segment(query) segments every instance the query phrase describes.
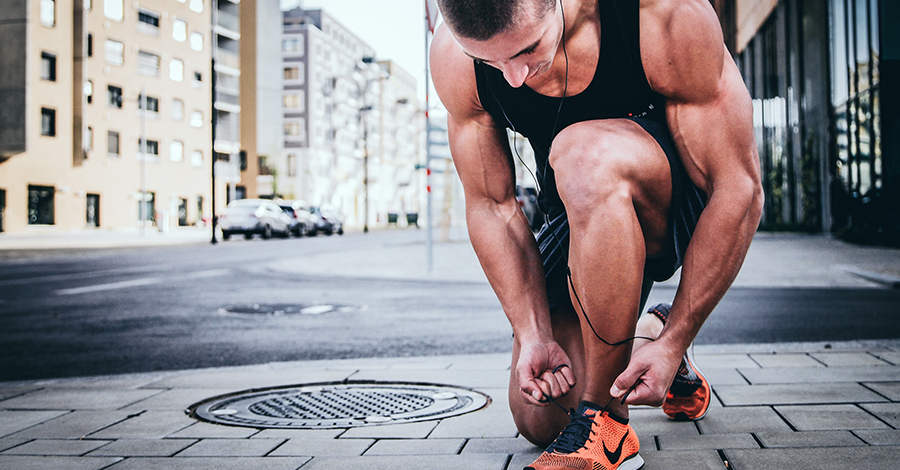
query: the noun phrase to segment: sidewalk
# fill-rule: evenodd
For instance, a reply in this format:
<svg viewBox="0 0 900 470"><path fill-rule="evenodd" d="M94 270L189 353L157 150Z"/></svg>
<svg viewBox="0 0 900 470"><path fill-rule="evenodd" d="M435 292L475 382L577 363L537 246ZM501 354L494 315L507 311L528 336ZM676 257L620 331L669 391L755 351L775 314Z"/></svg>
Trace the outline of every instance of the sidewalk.
<svg viewBox="0 0 900 470"><path fill-rule="evenodd" d="M519 470L542 452L517 435L508 407L507 388L509 361L507 354L407 358L308 361L225 368L84 378L0 383L0 469L297 469L414 469ZM696 346L696 362L713 385L714 403L706 418L696 423L670 422L659 409L634 408L630 414L648 470L666 469L765 470L893 469L900 463L900 340L821 344L810 343ZM475 390L491 397L486 407L460 416L418 422L333 429L262 429L211 424L189 417L183 410L205 399L250 389L343 381L366 381L443 384ZM900 250L851 246L824 236L760 234L752 247L736 285L753 286L886 287L900 266ZM323 273L323 263L302 263L309 274L403 277L426 275L422 266L423 234L412 231L395 234L375 232L370 235L384 236L384 249L371 252L348 250L330 259L341 268ZM435 245L435 279L483 280L471 247L463 240ZM272 269L297 269L279 261ZM0 250L8 249L8 238L0 238Z"/></svg>

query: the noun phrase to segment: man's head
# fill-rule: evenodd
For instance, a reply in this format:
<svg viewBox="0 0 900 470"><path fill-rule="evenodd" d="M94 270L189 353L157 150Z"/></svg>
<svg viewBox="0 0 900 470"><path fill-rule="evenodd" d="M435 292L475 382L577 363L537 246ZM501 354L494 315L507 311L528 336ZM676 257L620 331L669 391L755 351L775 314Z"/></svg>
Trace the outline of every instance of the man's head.
<svg viewBox="0 0 900 470"><path fill-rule="evenodd" d="M554 10L558 0L438 0L439 7L446 22L455 36L480 41L485 41L516 26L522 19L522 15L535 15L539 19Z"/></svg>

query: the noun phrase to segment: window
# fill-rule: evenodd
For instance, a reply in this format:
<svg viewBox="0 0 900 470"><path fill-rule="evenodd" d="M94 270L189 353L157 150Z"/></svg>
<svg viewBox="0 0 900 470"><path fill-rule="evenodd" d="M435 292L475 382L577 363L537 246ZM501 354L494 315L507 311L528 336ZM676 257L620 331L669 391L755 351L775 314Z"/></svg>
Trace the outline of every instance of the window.
<svg viewBox="0 0 900 470"><path fill-rule="evenodd" d="M299 46L300 42L298 38L291 38L282 40L282 52L296 52L300 50Z"/></svg>
<svg viewBox="0 0 900 470"><path fill-rule="evenodd" d="M284 123L284 134L287 136L300 136L300 124L295 122L291 123Z"/></svg>
<svg viewBox="0 0 900 470"><path fill-rule="evenodd" d="M184 102L179 99L174 99L172 107L172 119L181 121L184 117Z"/></svg>
<svg viewBox="0 0 900 470"><path fill-rule="evenodd" d="M158 29L159 25L159 14L143 9L138 10L138 21L149 26L150 27Z"/></svg>
<svg viewBox="0 0 900 470"><path fill-rule="evenodd" d="M284 80L295 80L299 79L299 67L289 67L284 69Z"/></svg>
<svg viewBox="0 0 900 470"><path fill-rule="evenodd" d="M296 111L303 112L305 108L305 102L304 95L300 94L289 94L284 96L283 104L285 109L291 109Z"/></svg>
<svg viewBox="0 0 900 470"><path fill-rule="evenodd" d="M187 35L187 24L184 20L175 18L173 22L173 37L176 41L181 42L185 42Z"/></svg>
<svg viewBox="0 0 900 470"><path fill-rule="evenodd" d="M191 115L190 124L194 127L198 127L198 128L203 126L203 117L202 112L198 111L193 111Z"/></svg>
<svg viewBox="0 0 900 470"><path fill-rule="evenodd" d="M198 150L194 150L192 153L191 158L191 164L196 167L200 167L203 166L203 156L202 151Z"/></svg>
<svg viewBox="0 0 900 470"><path fill-rule="evenodd" d="M195 71L194 74L194 81L197 82L202 82L202 73L200 72Z"/></svg>
<svg viewBox="0 0 900 470"><path fill-rule="evenodd" d="M49 27L55 26L55 0L40 0L40 20L42 25Z"/></svg>
<svg viewBox="0 0 900 470"><path fill-rule="evenodd" d="M55 117L56 113L54 109L42 108L41 111L41 134L45 136L56 136L56 126Z"/></svg>
<svg viewBox="0 0 900 470"><path fill-rule="evenodd" d="M142 152L146 155L151 156L158 156L159 152L159 142L156 140L151 140L147 139L146 142L146 152ZM138 147L139 155L142 151L143 147L142 148L143 142L138 138Z"/></svg>
<svg viewBox="0 0 900 470"><path fill-rule="evenodd" d="M203 11L203 0L191 0L190 3L189 8L193 11L198 13Z"/></svg>
<svg viewBox="0 0 900 470"><path fill-rule="evenodd" d="M42 52L41 57L41 79L51 81L56 81L56 56L53 54L45 52Z"/></svg>
<svg viewBox="0 0 900 470"><path fill-rule="evenodd" d="M54 225L54 204L55 188L48 186L42 186L28 185L28 225Z"/></svg>
<svg viewBox="0 0 900 470"><path fill-rule="evenodd" d="M198 32L192 32L190 39L190 46L192 50L198 51L202 51L203 47L203 35Z"/></svg>
<svg viewBox="0 0 900 470"><path fill-rule="evenodd" d="M288 177L295 177L297 174L297 156L294 154L288 154Z"/></svg>
<svg viewBox="0 0 900 470"><path fill-rule="evenodd" d="M120 66L124 64L124 44L120 42L112 40L105 40L105 61L110 64Z"/></svg>
<svg viewBox="0 0 900 470"><path fill-rule="evenodd" d="M122 94L122 88L110 85L108 87L108 106L118 108L122 108L123 99Z"/></svg>
<svg viewBox="0 0 900 470"><path fill-rule="evenodd" d="M183 81L184 75L184 65L182 60L178 59L172 59L170 62L169 78L175 81Z"/></svg>
<svg viewBox="0 0 900 470"><path fill-rule="evenodd" d="M108 131L108 154L118 156L120 155L120 137L119 132L115 131Z"/></svg>
<svg viewBox="0 0 900 470"><path fill-rule="evenodd" d="M137 71L143 75L158 76L160 68L160 58L158 55L144 51L139 51L137 61Z"/></svg>
<svg viewBox="0 0 900 470"><path fill-rule="evenodd" d="M88 151L92 151L94 149L93 140L93 135L94 135L92 127L88 126L86 132L85 140L86 148Z"/></svg>
<svg viewBox="0 0 900 470"><path fill-rule="evenodd" d="M86 100L88 104L92 103L93 89L93 84L91 80L88 80L84 82L83 92L86 97Z"/></svg>
<svg viewBox="0 0 900 470"><path fill-rule="evenodd" d="M87 36L87 53L88 57L92 57L93 55L93 37L91 33L90 32Z"/></svg>
<svg viewBox="0 0 900 470"><path fill-rule="evenodd" d="M97 194L86 194L86 225L89 227L100 227L100 196Z"/></svg>
<svg viewBox="0 0 900 470"><path fill-rule="evenodd" d="M183 142L177 141L173 141L170 145L170 157L171 161L175 162L179 162L183 161L184 153L184 147Z"/></svg>
<svg viewBox="0 0 900 470"><path fill-rule="evenodd" d="M146 99L147 107L147 111L154 113L159 113L159 103L158 98L147 96ZM139 109L143 109L143 100L139 98L138 107Z"/></svg>
<svg viewBox="0 0 900 470"><path fill-rule="evenodd" d="M104 16L109 19L121 22L124 18L124 11L123 0L104 0Z"/></svg>

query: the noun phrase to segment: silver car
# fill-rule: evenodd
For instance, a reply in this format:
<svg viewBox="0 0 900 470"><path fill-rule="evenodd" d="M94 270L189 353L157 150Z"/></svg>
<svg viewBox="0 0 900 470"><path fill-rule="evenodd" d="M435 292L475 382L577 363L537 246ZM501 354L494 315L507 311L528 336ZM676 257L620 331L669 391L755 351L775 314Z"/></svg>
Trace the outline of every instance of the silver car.
<svg viewBox="0 0 900 470"><path fill-rule="evenodd" d="M227 240L234 234L243 234L246 239L251 239L255 233L266 239L271 238L274 233L284 237L289 237L291 220L278 205L269 200L257 199L243 199L230 202L218 219L218 223L222 231L222 239Z"/></svg>

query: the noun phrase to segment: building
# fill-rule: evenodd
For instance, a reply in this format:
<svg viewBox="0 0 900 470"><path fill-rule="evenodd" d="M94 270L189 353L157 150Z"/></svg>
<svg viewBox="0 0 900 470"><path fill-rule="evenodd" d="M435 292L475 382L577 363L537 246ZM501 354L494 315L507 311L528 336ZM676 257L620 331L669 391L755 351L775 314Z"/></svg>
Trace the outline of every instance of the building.
<svg viewBox="0 0 900 470"><path fill-rule="evenodd" d="M242 38L240 44L241 55L240 108L241 135L240 172L240 181L237 185L237 193L248 198L274 197L276 191L275 180L268 163L284 159L283 114L282 98L283 92L281 43L282 14L278 0L257 0L253 2L243 2L240 7Z"/></svg>
<svg viewBox="0 0 900 470"><path fill-rule="evenodd" d="M416 82L413 76L391 61L377 61L371 47L323 10L296 8L285 12L282 44L284 88L284 158L269 163L275 168L278 193L284 198L305 200L314 205L328 204L341 211L348 227L365 227L388 224L394 214L424 212L424 173L415 169L417 164L424 162L424 118L416 93Z"/></svg>
<svg viewBox="0 0 900 470"><path fill-rule="evenodd" d="M80 229L87 227L121 228L152 224L161 229L197 223L211 213L209 176L210 152L210 10L203 0L149 0L138 3L121 0L4 0L0 9L0 101L0 230L13 232Z"/></svg>
<svg viewBox="0 0 900 470"><path fill-rule="evenodd" d="M900 30L891 26L890 19L900 18L900 3L888 0L733 0L722 2L733 17L732 49L754 101L754 118L766 196L762 228L813 231L833 231L847 239L867 243L900 244L900 113L898 91L881 83L900 83Z"/></svg>
<svg viewBox="0 0 900 470"><path fill-rule="evenodd" d="M226 202L247 197L237 185L240 181L241 123L240 119L241 107L241 61L240 0L212 0L212 7L214 78L213 87L213 151L215 156L216 194L227 196L223 202L221 198L216 202L217 214L221 210ZM251 9L255 2L250 1ZM204 0L189 0L201 2Z"/></svg>

